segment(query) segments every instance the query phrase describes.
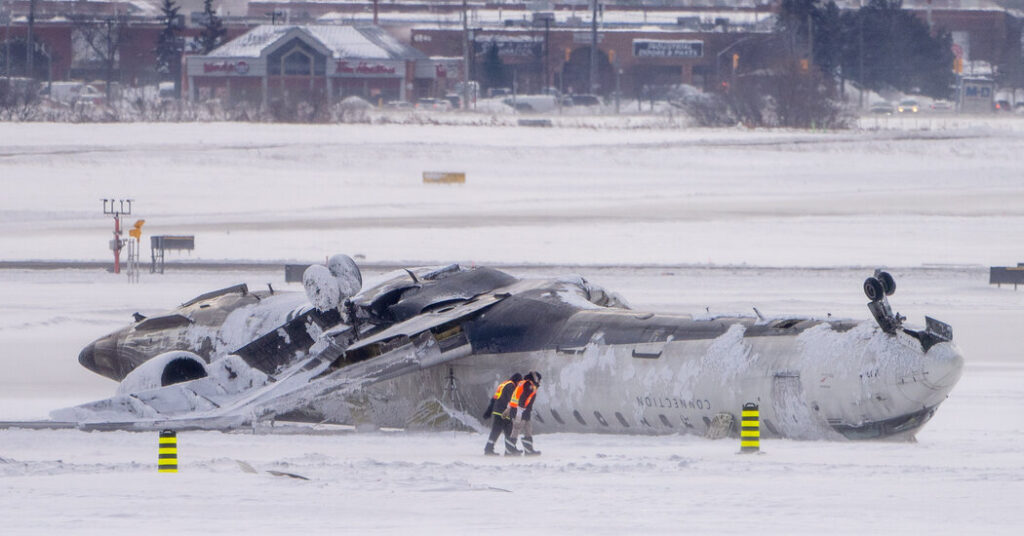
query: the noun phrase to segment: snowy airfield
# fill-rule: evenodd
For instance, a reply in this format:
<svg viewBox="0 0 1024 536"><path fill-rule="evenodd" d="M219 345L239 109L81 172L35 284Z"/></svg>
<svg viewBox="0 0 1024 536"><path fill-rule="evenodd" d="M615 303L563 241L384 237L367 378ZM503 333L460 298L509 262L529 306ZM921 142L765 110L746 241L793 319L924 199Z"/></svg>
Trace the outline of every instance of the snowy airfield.
<svg viewBox="0 0 1024 536"><path fill-rule="evenodd" d="M914 443L763 441L761 456L738 456L738 442L685 436L658 437L552 434L537 437L540 459L484 458L482 434L321 431L319 435L180 433L180 474L156 474L156 433L0 430L0 510L5 534L407 533L479 533L519 521L537 533L1016 534L1013 515L1024 499L1024 364L1021 360L1024 292L987 286L987 266L1024 263L1024 122L987 122L896 125L835 133L716 130L489 128L485 127L240 125L236 124L84 125L0 124L0 260L106 260L112 222L101 214L100 197L133 197L146 234L196 234L197 251L170 261L310 261L341 251L373 263L431 264L454 261L505 266L515 274L541 275L577 272L627 298L638 309L675 312L798 314L869 318L859 285L875 266L889 266L899 285L892 305L918 325L926 314L950 323L967 359L963 380ZM205 291L240 282L289 289L280 269L210 270L177 266L130 286L124 278L98 269L0 270L0 420L43 418L51 410L111 395L114 384L79 367L76 354L86 343L129 322L131 313L156 314ZM423 185L422 171L466 171L465 186ZM269 475L266 469L300 474L309 481ZM244 473L237 459L261 471Z"/></svg>

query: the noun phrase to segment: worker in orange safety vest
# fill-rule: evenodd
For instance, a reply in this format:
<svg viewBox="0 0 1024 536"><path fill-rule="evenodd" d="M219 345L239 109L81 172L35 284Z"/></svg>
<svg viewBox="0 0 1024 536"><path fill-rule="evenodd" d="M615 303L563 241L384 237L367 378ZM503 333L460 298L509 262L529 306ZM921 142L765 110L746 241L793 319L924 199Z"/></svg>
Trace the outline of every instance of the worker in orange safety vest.
<svg viewBox="0 0 1024 536"><path fill-rule="evenodd" d="M518 383L506 410L509 419L514 422L511 438L511 444L514 448L521 433L523 440L523 452L527 455L539 455L540 451L534 449L532 433L532 410L536 393L540 386L541 374L535 370L526 374L522 381ZM518 451L513 451L513 454L518 454ZM508 448L505 453L509 455Z"/></svg>
<svg viewBox="0 0 1024 536"><path fill-rule="evenodd" d="M504 414L517 386L522 380L523 376L517 372L507 380L498 385L483 416L484 420L494 416L491 432L485 447L484 455L498 455L494 450L494 445L501 434L505 435L505 454L521 454L515 446L515 441L510 439L513 429L512 420Z"/></svg>

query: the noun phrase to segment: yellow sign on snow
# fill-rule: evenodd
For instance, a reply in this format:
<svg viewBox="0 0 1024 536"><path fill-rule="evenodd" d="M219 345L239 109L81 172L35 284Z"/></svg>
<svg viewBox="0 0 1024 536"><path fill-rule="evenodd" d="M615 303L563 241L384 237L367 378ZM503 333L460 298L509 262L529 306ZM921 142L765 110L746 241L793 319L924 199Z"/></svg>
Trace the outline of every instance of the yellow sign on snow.
<svg viewBox="0 0 1024 536"><path fill-rule="evenodd" d="M462 184L466 181L464 172L432 172L424 171L422 175L424 184Z"/></svg>

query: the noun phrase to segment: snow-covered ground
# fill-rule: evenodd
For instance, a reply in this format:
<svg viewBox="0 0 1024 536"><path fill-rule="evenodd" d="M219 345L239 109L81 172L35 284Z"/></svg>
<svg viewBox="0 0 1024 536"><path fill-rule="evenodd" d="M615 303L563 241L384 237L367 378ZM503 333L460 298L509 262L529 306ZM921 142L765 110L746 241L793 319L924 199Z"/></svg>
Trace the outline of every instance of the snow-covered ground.
<svg viewBox="0 0 1024 536"><path fill-rule="evenodd" d="M0 123L0 168L6 193L0 200L0 249L5 259L106 259L112 220L102 215L100 197L135 198L134 214L125 220L146 219L145 234L195 234L195 259L306 259L341 251L373 261L465 260L482 262L620 264L710 263L778 266L917 265L924 263L1004 263L1016 260L1024 234L1024 190L1020 186L1024 133L1013 129L1019 122L990 122L988 126L943 130L888 130L824 133L729 130L579 129L337 125L187 124L68 125ZM423 171L464 171L465 185L423 185Z"/></svg>
<svg viewBox="0 0 1024 536"><path fill-rule="evenodd" d="M0 125L0 261L38 259L107 260L111 221L100 213L102 197L133 197L146 234L196 234L197 250L185 259L308 260L339 252L364 255L367 261L432 263L454 260L515 264L514 272L529 275L575 272L624 296L638 309L687 312L751 312L869 317L859 285L875 265L891 266L898 285L893 307L920 325L925 313L950 323L967 360L963 379L914 443L763 442L764 455L740 457L735 441L676 436L651 437L551 434L537 437L540 459L482 457L483 435L468 433L343 432L324 435L181 433L181 473L157 474L155 433L0 430L0 515L4 534L418 533L477 533L506 527L540 533L1016 534L1013 514L1024 498L1024 365L1021 361L1024 292L987 286L987 266L1024 262L1024 189L1020 177L1023 133L994 123L961 128L898 128L836 133L750 131L249 125ZM172 269L165 275L143 274L139 285L102 270L0 270L0 420L43 418L49 410L111 395L115 385L77 366L77 353L86 343L127 323L132 312L157 313L205 291L240 282L286 288L281 271L255 268L243 271ZM420 173L432 170L467 171L465 186L427 186ZM266 469L297 473L310 481L269 475ZM235 460L247 462L261 473L245 473Z"/></svg>

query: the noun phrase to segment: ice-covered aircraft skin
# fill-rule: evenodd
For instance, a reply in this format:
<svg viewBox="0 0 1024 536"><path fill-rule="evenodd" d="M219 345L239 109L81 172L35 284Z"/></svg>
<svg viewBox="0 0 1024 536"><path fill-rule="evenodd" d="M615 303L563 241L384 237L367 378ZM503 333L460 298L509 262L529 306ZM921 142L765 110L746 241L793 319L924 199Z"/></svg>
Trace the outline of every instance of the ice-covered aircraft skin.
<svg viewBox="0 0 1024 536"><path fill-rule="evenodd" d="M494 384L514 371L538 370L544 375L536 407L538 431L629 433L704 433L751 401L760 404L764 435L794 438L849 438L910 437L929 419L960 377L963 360L946 326L929 319L929 330L905 329L882 296L872 300L878 323L804 318L700 317L632 311L618 298L578 277L543 280L519 279L496 269L452 266L439 269L422 268L401 271L323 313L289 292L244 299L249 290L236 287L193 300L167 317L219 308L223 321L175 325L143 339L137 324L92 343L79 357L84 366L143 390L57 413L53 416L77 421L122 420L214 428L242 426L283 416L401 428L424 418L424 404L432 400L473 415L481 413ZM174 355L143 364L140 355L156 351L161 336L166 350L188 350L199 355L194 360ZM310 300L322 300L326 286L313 279ZM249 367L243 386L237 371Z"/></svg>

